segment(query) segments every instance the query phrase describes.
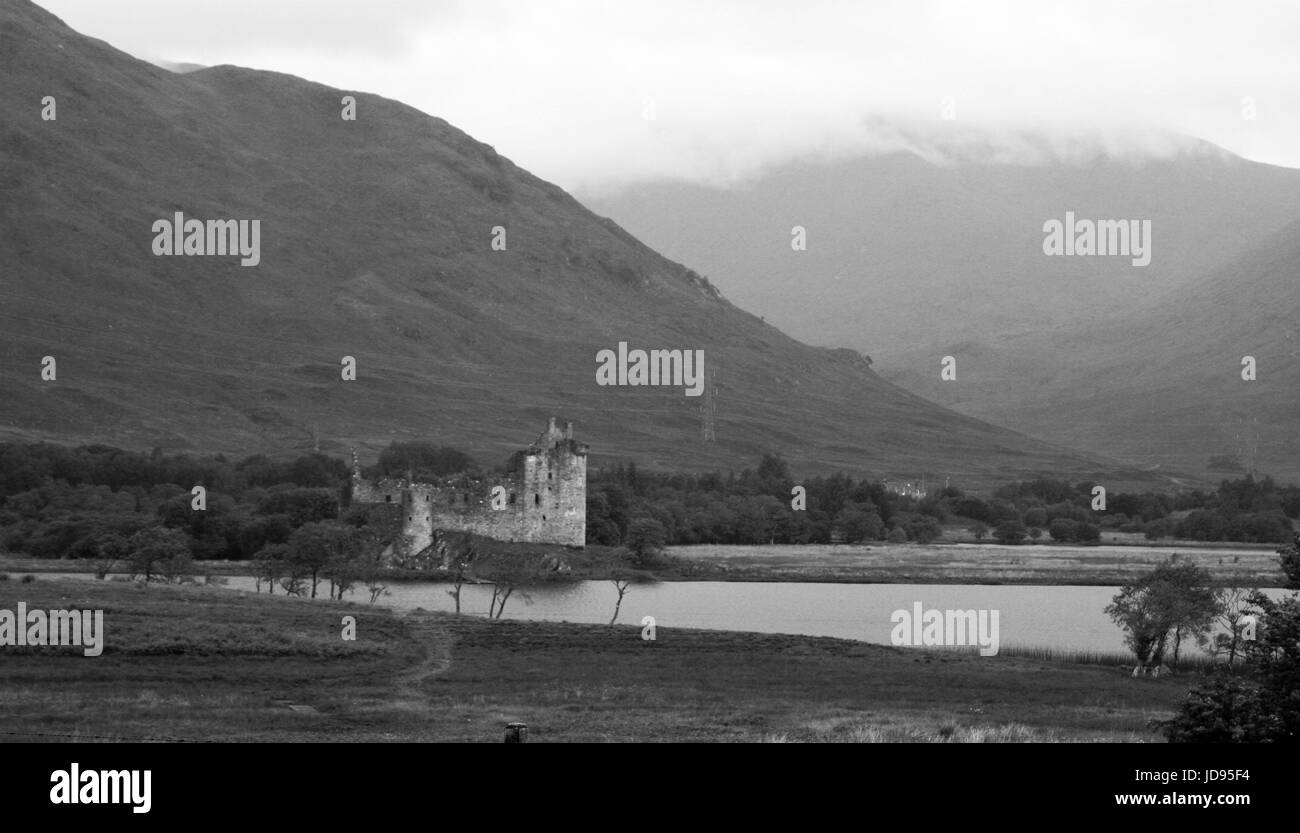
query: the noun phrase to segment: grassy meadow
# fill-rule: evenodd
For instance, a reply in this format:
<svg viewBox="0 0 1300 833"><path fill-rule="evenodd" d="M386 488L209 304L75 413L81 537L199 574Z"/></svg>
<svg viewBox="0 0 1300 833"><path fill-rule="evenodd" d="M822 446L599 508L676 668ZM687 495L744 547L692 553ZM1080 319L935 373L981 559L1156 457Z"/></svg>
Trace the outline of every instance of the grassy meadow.
<svg viewBox="0 0 1300 833"><path fill-rule="evenodd" d="M668 549L669 554L687 563L678 573L683 577L712 580L894 583L1098 585L1121 585L1148 572L1175 552L1183 560L1205 568L1221 585L1275 587L1283 581L1275 545L1252 547L1247 545L1193 546L1075 546L1056 544L993 545L907 544L835 545L804 545L736 546L714 545L674 546Z"/></svg>
<svg viewBox="0 0 1300 833"><path fill-rule="evenodd" d="M638 627L496 620L417 611L411 615L361 604L263 596L216 587L141 585L120 581L74 580L21 582L18 575L0 584L0 607L104 609L107 647L99 658L83 657L79 648L0 648L0 739L44 741L501 741L508 721L527 722L530 741L1160 741L1148 721L1169 716L1193 678L1133 679L1117 664L897 648L826 638L660 628L655 641L644 641ZM340 638L344 615L356 616L356 642Z"/></svg>

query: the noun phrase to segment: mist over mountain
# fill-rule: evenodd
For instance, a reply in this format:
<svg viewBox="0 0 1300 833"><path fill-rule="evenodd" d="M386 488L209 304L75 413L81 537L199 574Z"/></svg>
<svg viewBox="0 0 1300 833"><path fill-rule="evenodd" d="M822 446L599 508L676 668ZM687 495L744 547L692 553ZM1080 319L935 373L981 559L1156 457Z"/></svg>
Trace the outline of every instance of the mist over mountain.
<svg viewBox="0 0 1300 833"><path fill-rule="evenodd" d="M189 62L175 62L160 60L152 62L157 66L179 74L184 74L206 68L203 65Z"/></svg>
<svg viewBox="0 0 1300 833"><path fill-rule="evenodd" d="M327 87L290 76L223 65L177 75L75 33L30 2L0 8L0 106L12 116L0 130L3 281L0 285L0 374L7 392L0 409L0 435L99 442L136 448L205 449L237 454L381 447L393 439L422 438L460 447L493 462L533 438L553 413L575 422L595 461L632 458L653 466L693 469L753 466L764 451L780 451L801 471L845 470L895 476L944 475L972 485L1040 473L1142 479L1129 466L1064 450L941 408L880 378L858 352L805 346L723 298L712 284L440 119L379 96ZM634 348L703 350L715 397L685 397L682 387L609 387L596 384L596 354L623 342ZM259 222L260 263L242 267L238 256L156 255L155 222L183 218ZM703 440L701 406L714 400L716 441ZM356 98L356 121L340 118L344 94ZM340 378L345 356L356 359L356 381ZM57 379L41 379L46 355L57 359ZM41 118L46 95L57 101L57 119Z"/></svg>

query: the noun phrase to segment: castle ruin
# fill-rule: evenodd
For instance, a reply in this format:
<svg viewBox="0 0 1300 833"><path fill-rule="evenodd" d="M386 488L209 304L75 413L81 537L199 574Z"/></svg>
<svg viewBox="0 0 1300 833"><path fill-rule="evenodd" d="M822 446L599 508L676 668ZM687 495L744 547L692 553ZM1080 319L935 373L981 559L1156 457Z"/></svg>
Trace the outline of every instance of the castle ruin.
<svg viewBox="0 0 1300 833"><path fill-rule="evenodd" d="M575 442L571 422L561 430L552 416L546 430L529 447L512 455L505 476L485 479L450 477L438 482L419 482L409 478L383 478L372 482L362 478L354 450L351 494L354 503L398 503L403 514L404 552L394 554L403 557L420 555L435 542L435 531L470 532L500 541L559 544L585 547L587 445Z"/></svg>

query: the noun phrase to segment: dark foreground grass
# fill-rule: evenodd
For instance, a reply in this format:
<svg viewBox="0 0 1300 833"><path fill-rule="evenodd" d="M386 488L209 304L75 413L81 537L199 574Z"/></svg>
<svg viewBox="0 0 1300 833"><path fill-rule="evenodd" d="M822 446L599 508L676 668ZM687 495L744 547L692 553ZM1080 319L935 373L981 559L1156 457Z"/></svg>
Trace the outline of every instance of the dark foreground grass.
<svg viewBox="0 0 1300 833"><path fill-rule="evenodd" d="M104 608L107 648L99 658L85 658L77 648L0 648L0 738L15 740L68 739L501 741L506 722L525 721L532 741L731 740L890 740L921 741L1160 740L1148 721L1168 716L1193 678L1132 679L1123 669L1039 659L903 649L837 639L659 628L655 642L643 641L638 627L514 621L430 613L404 614L363 605L248 594L213 587L140 587L125 583L63 580L0 584L0 607ZM357 617L357 641L345 643L340 636L343 615Z"/></svg>

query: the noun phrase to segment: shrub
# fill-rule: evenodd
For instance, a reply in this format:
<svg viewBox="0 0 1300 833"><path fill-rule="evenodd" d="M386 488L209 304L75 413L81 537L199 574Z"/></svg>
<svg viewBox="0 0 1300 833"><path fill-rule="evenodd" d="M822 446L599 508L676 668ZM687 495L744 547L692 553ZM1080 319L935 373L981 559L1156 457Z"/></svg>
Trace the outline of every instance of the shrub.
<svg viewBox="0 0 1300 833"><path fill-rule="evenodd" d="M1100 529L1097 525L1084 522L1080 522L1075 524L1074 533L1074 541L1081 543L1095 543L1100 541Z"/></svg>
<svg viewBox="0 0 1300 833"><path fill-rule="evenodd" d="M1160 724L1169 742L1256 743L1278 739L1278 722L1270 707L1265 694L1255 682L1221 673L1215 675L1208 684L1192 689L1175 717Z"/></svg>
<svg viewBox="0 0 1300 833"><path fill-rule="evenodd" d="M928 516L924 516L907 523L907 531L913 540L921 544L928 544L939 538L942 534L942 529L937 521Z"/></svg>
<svg viewBox="0 0 1300 833"><path fill-rule="evenodd" d="M27 584L36 582L36 577L30 574L26 574L21 578L20 583Z"/></svg>
<svg viewBox="0 0 1300 833"><path fill-rule="evenodd" d="M667 539L667 532L663 525L653 518L641 517L633 520L629 526L625 545L632 555L632 563L638 567L650 567L656 563Z"/></svg>
<svg viewBox="0 0 1300 833"><path fill-rule="evenodd" d="M1059 542L1072 541L1075 535L1075 522L1065 518L1056 518L1051 521L1048 531L1052 539Z"/></svg>
<svg viewBox="0 0 1300 833"><path fill-rule="evenodd" d="M1006 545L1016 545L1021 543L1027 534L1024 526L1019 520L1009 519L1000 523L996 528L994 532L994 536L999 543Z"/></svg>

